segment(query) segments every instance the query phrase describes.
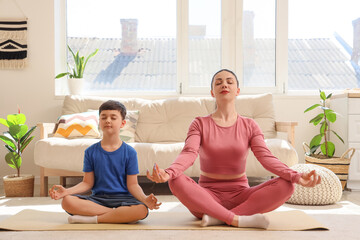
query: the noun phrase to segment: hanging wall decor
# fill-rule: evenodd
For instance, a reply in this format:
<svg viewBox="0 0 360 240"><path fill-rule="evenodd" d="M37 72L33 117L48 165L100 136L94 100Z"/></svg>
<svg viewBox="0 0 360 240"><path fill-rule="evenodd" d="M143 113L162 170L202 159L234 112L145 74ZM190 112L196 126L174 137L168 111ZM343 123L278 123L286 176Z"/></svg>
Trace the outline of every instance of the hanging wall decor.
<svg viewBox="0 0 360 240"><path fill-rule="evenodd" d="M24 68L26 64L27 54L27 19L15 20L4 20L0 19L0 69L17 69Z"/></svg>

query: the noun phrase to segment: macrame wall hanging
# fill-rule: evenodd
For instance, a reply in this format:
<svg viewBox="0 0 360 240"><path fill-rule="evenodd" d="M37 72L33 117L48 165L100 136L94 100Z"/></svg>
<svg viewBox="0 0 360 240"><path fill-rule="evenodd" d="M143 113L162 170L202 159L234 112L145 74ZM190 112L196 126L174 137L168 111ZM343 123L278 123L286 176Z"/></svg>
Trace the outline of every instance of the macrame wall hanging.
<svg viewBox="0 0 360 240"><path fill-rule="evenodd" d="M14 1L17 7L20 9L24 16L22 19L3 19L0 15L0 69L17 69L24 68L26 64L27 58L27 19L18 4Z"/></svg>

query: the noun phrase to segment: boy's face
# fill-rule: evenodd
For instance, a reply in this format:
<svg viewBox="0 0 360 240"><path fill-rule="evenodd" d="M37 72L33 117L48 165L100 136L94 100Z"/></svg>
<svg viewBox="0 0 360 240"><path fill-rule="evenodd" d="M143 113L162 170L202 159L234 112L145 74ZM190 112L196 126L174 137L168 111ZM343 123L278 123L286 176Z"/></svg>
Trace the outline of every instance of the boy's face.
<svg viewBox="0 0 360 240"><path fill-rule="evenodd" d="M126 121L122 119L120 112L117 110L103 110L100 115L100 124L99 122L100 128L104 134L119 134L121 128L125 126L126 122Z"/></svg>

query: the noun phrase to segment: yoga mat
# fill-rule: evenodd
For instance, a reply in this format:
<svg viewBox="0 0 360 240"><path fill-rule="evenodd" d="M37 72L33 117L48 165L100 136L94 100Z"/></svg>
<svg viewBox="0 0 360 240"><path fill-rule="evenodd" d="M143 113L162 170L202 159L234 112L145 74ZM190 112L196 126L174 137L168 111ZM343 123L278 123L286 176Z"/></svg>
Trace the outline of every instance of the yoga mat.
<svg viewBox="0 0 360 240"><path fill-rule="evenodd" d="M68 214L64 212L50 212L26 209L13 216L6 219L0 222L0 229L6 230L27 231L43 231L76 230L229 230L233 231L246 230L259 230L264 231L264 229L248 228L239 228L231 227L226 225L206 227L200 227L200 221L187 212L151 212L147 218L135 224L68 224L67 220ZM270 220L270 224L267 230L278 231L316 230L329 230L316 220L302 211L296 210L291 211L278 211L266 213Z"/></svg>

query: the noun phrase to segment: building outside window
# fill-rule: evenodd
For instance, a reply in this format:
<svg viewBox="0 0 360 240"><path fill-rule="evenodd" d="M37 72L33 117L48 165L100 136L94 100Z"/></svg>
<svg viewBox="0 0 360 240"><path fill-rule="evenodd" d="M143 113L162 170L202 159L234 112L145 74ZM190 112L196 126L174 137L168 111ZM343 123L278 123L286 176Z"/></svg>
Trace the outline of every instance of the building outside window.
<svg viewBox="0 0 360 240"><path fill-rule="evenodd" d="M360 50L360 13L355 10L360 9L360 1L354 0L315 0L238 0L234 1L218 0L102 0L66 0L67 45L85 56L99 47L99 53L89 61L85 74L86 84L86 93L100 95L115 92L134 94L208 94L212 74L222 68L230 68L237 73L243 93L285 92L304 90L358 88L360 80L359 62ZM61 92L65 92L66 84L60 84L58 88L64 88ZM72 61L70 54L67 62Z"/></svg>
<svg viewBox="0 0 360 240"><path fill-rule="evenodd" d="M335 89L342 90L346 88L359 88L360 80L359 60L360 52L360 1L354 0L333 0L329 1L323 0L291 0L289 3L289 26L288 49L288 84L289 90L294 90Z"/></svg>

